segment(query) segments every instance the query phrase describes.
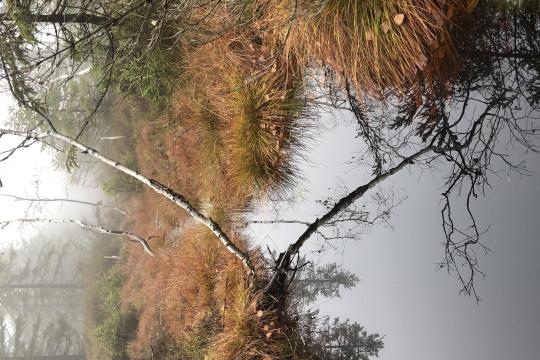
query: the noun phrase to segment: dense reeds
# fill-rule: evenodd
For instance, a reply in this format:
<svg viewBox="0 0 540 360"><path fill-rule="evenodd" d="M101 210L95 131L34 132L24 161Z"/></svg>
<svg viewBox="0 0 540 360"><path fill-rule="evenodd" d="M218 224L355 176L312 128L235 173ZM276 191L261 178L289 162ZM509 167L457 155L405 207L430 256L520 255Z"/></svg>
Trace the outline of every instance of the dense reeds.
<svg viewBox="0 0 540 360"><path fill-rule="evenodd" d="M214 2L198 3L193 13L195 26L180 29L182 48L177 70L178 77L166 112L150 120L138 123L137 159L141 170L185 195L224 227L240 247L247 248L231 210L246 209L253 200L283 194L294 182L298 174L296 163L301 158L312 127L312 87L305 74L330 72L338 87L348 82L357 94L380 97L389 92L400 95L407 94L409 85L419 76L430 77L426 63L444 63L452 54L451 39L444 29L455 13L474 5L474 1L446 0L328 0L311 1L257 0L228 2L214 7ZM257 309L259 293L244 279L242 266L205 230L195 226L173 206L145 191L138 204L141 209L134 217L141 233L163 234L159 242L153 244L157 252L156 258L145 258L138 249L130 249L127 264L129 273L122 289L123 302L137 309L139 316L138 332L128 348L130 359L162 358L251 359L308 359L308 350L294 340L301 330L295 322L301 312L294 310L292 315Z"/></svg>
<svg viewBox="0 0 540 360"><path fill-rule="evenodd" d="M282 4L283 18L288 19L290 29L285 40L287 53L291 54L305 66L330 68L339 79L346 80L352 84L357 93L380 97L389 91L400 93L420 71L424 70L432 47L438 40L444 31L446 22L450 14L463 5L461 0L328 0L326 1L300 1L295 8Z"/></svg>

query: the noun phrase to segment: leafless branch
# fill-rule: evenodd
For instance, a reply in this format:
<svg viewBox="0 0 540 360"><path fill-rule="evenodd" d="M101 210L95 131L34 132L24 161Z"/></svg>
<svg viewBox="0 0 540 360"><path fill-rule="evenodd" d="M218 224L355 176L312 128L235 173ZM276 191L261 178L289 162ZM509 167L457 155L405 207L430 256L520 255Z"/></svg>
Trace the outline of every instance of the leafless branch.
<svg viewBox="0 0 540 360"><path fill-rule="evenodd" d="M31 203L38 202L52 202L69 203L73 203L91 206L101 208L111 209L120 213L123 215L128 215L128 213L123 210L119 208L114 206L80 200L65 198L46 198L38 197L34 198L18 196L10 194L0 194L0 196L13 199L17 201L27 201Z"/></svg>
<svg viewBox="0 0 540 360"><path fill-rule="evenodd" d="M16 223L43 223L66 224L74 224L78 225L83 228L88 229L99 232L105 234L118 235L127 237L130 241L139 243L143 248L145 252L152 256L155 256L154 252L150 248L146 239L136 234L124 231L108 229L97 225L90 224L86 222L79 220L50 219L45 218L23 218L19 219L16 219L4 221L0 221L0 228L2 229L11 224Z"/></svg>
<svg viewBox="0 0 540 360"><path fill-rule="evenodd" d="M256 270L248 255L237 246L213 219L205 215L193 206L185 197L155 180L147 177L134 170L127 167L114 160L110 159L99 152L71 138L53 131L41 132L27 132L8 129L0 129L0 134L8 134L23 137L30 140L41 142L48 138L55 138L73 146L83 152L139 181L147 186L157 193L163 196L188 212L193 219L210 229L228 250L241 261L252 278L256 281Z"/></svg>

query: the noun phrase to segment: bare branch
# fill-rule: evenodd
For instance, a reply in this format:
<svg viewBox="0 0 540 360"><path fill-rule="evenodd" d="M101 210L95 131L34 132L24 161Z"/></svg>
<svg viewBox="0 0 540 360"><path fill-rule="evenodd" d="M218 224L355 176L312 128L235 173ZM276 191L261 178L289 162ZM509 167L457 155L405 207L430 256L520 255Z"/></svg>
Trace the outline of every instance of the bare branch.
<svg viewBox="0 0 540 360"><path fill-rule="evenodd" d="M109 205L105 205L100 203L96 203L85 201L73 199L63 198L40 198L42 197L32 198L24 197L8 194L0 194L0 196L4 197L11 198L17 201L27 201L32 203L35 202L59 202L63 203L65 202L69 203L73 203L91 206L99 208L104 208L113 210L118 212L124 215L128 215L128 213L117 207Z"/></svg>
<svg viewBox="0 0 540 360"><path fill-rule="evenodd" d="M277 219L275 220L250 220L246 222L246 226L248 224L299 224L309 226L310 224L309 222L305 221L295 220Z"/></svg>
<svg viewBox="0 0 540 360"><path fill-rule="evenodd" d="M0 228L4 228L9 225L13 223L43 223L66 224L76 224L83 228L84 228L99 232L104 234L119 235L128 237L131 241L139 243L143 248L145 252L152 256L155 256L154 252L150 248L146 239L136 234L129 232L119 230L115 230L109 229L96 225L90 224L86 222L79 220L50 219L44 218L23 218L21 219L17 219L4 221L0 221Z"/></svg>
<svg viewBox="0 0 540 360"><path fill-rule="evenodd" d="M48 138L55 138L65 142L77 148L83 152L139 181L147 186L157 193L170 200L180 207L187 211L192 218L201 224L209 228L222 243L226 248L230 252L238 258L243 264L255 281L256 279L256 270L248 255L244 252L235 244L231 240L228 236L214 220L203 214L198 210L182 195L153 179L147 177L134 170L127 167L114 160L110 159L99 152L69 137L53 131L42 132L40 133L31 131L27 132L8 129L0 129L0 134L7 134L24 137L35 141L42 142Z"/></svg>
<svg viewBox="0 0 540 360"><path fill-rule="evenodd" d="M275 271L265 288L265 292L271 292L277 286L285 285L283 284L276 284L279 278L286 277L287 270L291 261L295 255L297 255L300 249L311 236L320 231L320 228L332 220L342 211L351 205L357 200L364 196L366 192L412 163L422 156L434 150L430 145L418 151L401 161L399 164L375 177L367 183L358 187L347 195L339 200L326 214L312 222L294 243L289 246L285 252L280 254Z"/></svg>

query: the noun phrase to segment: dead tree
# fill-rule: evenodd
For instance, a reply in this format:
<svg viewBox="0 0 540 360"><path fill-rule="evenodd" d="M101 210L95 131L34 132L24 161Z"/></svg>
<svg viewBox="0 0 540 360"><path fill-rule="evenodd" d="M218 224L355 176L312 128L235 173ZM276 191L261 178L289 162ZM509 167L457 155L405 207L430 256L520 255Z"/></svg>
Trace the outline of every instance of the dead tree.
<svg viewBox="0 0 540 360"><path fill-rule="evenodd" d="M6 135L12 135L23 137L24 140L17 146L9 150L3 160L7 159L13 155L19 148L29 146L33 143L40 142L42 143L51 137L60 140L77 148L84 153L93 157L101 162L110 166L137 180L151 189L155 192L171 201L184 210L196 221L210 229L215 236L219 239L226 249L240 260L252 278L256 280L256 270L248 254L239 248L213 219L205 215L191 204L185 197L157 181L153 179L149 178L135 170L129 168L74 139L70 138L55 131L36 132L32 131L27 132L8 129L0 129L0 137Z"/></svg>
<svg viewBox="0 0 540 360"><path fill-rule="evenodd" d="M380 102L365 98L359 100L348 85L331 89L330 102L353 113L358 124L358 136L366 145L366 156L373 169L373 178L334 203L327 212L307 225L307 229L278 258L274 267L274 273L265 289L274 297L284 293L296 271L293 264L302 246L323 227L345 211L376 185L410 165L418 166L429 170L440 164L448 168L441 193L442 198L441 221L444 239L444 255L439 267L457 274L463 294L479 299L475 286L477 277L483 275L478 262L478 254L489 250L480 240L488 227L478 224L472 206L474 200L490 188L490 179L502 172L529 175L522 157L513 155L510 149L520 149L524 152L537 152L536 142L540 117L540 67L538 62L540 45L539 27L540 13L534 1L502 9L492 2L481 2L472 14L464 16L452 30L454 53L445 55L444 61L440 61L440 49L435 49L428 70L418 73L418 78L410 84L408 93L391 96L382 108ZM454 209L459 206L464 210L465 220L456 218Z"/></svg>

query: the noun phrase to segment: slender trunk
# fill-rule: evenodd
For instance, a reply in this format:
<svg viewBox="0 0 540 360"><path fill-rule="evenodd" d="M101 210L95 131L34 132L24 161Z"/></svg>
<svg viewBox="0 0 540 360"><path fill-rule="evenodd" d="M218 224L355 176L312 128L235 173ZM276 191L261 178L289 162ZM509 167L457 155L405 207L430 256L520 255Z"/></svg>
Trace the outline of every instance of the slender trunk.
<svg viewBox="0 0 540 360"><path fill-rule="evenodd" d="M49 219L45 218L24 218L20 219L17 219L5 221L1 221L0 224L2 226L6 226L12 223L18 222L19 223L37 223L74 224L78 225L83 228L89 229L95 231L105 234L118 235L127 237L130 241L139 243L143 248L149 255L154 256L154 253L149 246L147 240L140 236L136 234L125 231L108 229L97 225L93 225L80 220Z"/></svg>
<svg viewBox="0 0 540 360"><path fill-rule="evenodd" d="M421 156L433 150L434 149L430 146L420 150L408 157L404 159L396 166L377 176L367 183L358 187L353 191L341 199L325 214L320 218L315 219L300 236L295 242L288 247L286 251L280 254L277 266L272 277L264 289L265 293L281 293L285 284L290 263L294 257L307 240L323 226L329 222L343 210L350 206L357 200L364 196L366 192L412 163ZM273 294L278 296L280 294Z"/></svg>
<svg viewBox="0 0 540 360"><path fill-rule="evenodd" d="M113 210L125 215L128 213L124 211L117 207L113 206L96 203L80 200L71 199L65 198L32 198L22 197L14 195L8 194L0 194L0 196L5 197L11 198L17 201L40 202L48 202L73 203L92 206L99 208L104 208Z"/></svg>
<svg viewBox="0 0 540 360"><path fill-rule="evenodd" d="M342 198L336 203L332 209L309 225L308 227L295 243L290 246L288 251L290 254L294 254L298 252L307 239L311 237L319 228L327 223L345 209L351 205L357 200L363 196L366 192L412 163L421 156L433 150L430 146L415 153L401 162L393 168L372 179L371 181L364 185L360 186L346 196Z"/></svg>
<svg viewBox="0 0 540 360"><path fill-rule="evenodd" d="M67 24L84 24L101 25L105 24L111 20L107 17L98 15L88 14L83 13L81 14L31 14L29 18L35 23L44 23ZM13 19L8 15L10 14L2 13L0 15L0 22L13 21Z"/></svg>
<svg viewBox="0 0 540 360"><path fill-rule="evenodd" d="M168 199L183 209L197 222L209 228L215 236L219 239L226 249L238 258L242 263L254 281L256 281L256 270L248 254L242 250L236 245L216 222L210 217L205 215L197 209L182 195L157 181L121 164L117 161L110 159L99 152L67 136L61 134L55 131L51 131L39 133L35 132L27 132L8 129L0 129L0 134L8 134L25 137L29 140L34 140L42 143L46 138L56 138L79 149L83 152L139 181L149 187L155 192Z"/></svg>
<svg viewBox="0 0 540 360"><path fill-rule="evenodd" d="M247 224L299 224L309 226L311 222L296 220L276 219L278 220L251 220L247 221Z"/></svg>
<svg viewBox="0 0 540 360"><path fill-rule="evenodd" d="M339 284L339 282L335 280L331 279L298 279L300 280L296 280L300 283L306 284L315 283L334 283Z"/></svg>

